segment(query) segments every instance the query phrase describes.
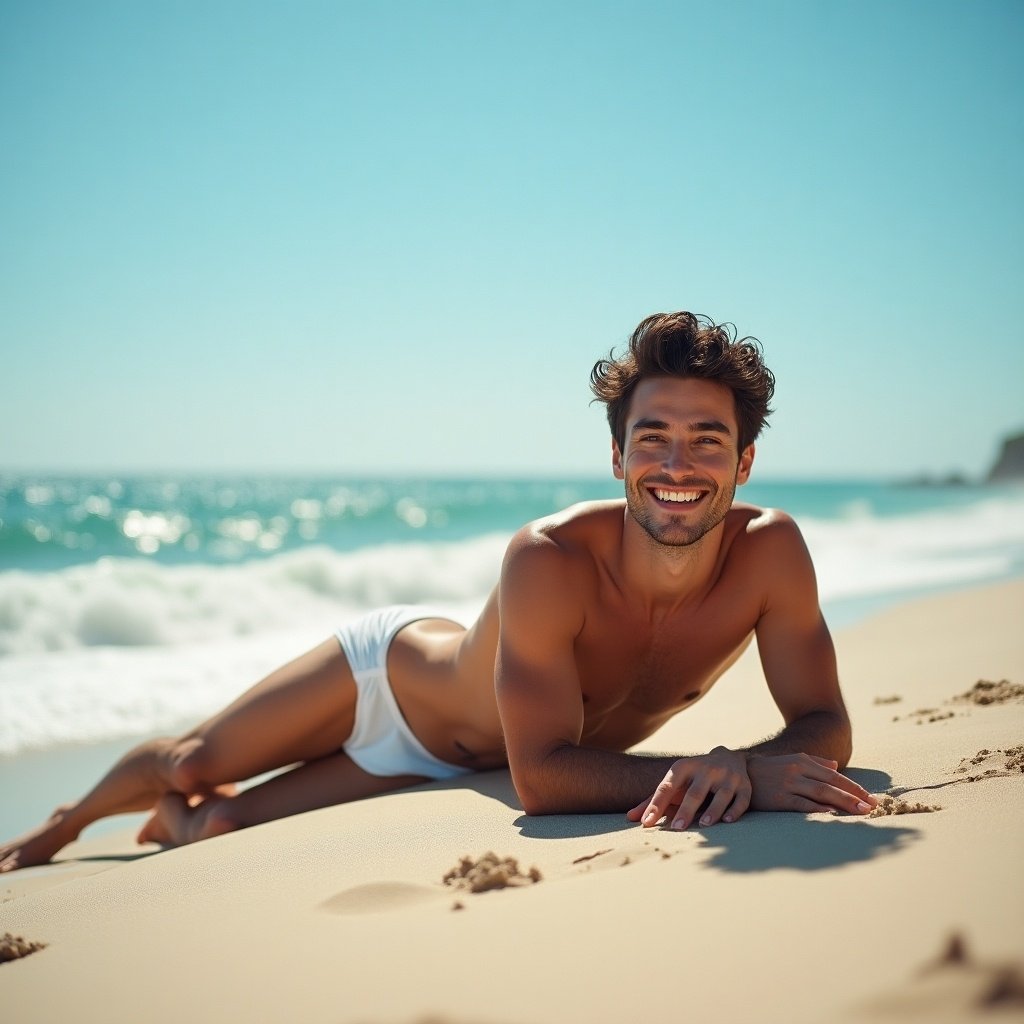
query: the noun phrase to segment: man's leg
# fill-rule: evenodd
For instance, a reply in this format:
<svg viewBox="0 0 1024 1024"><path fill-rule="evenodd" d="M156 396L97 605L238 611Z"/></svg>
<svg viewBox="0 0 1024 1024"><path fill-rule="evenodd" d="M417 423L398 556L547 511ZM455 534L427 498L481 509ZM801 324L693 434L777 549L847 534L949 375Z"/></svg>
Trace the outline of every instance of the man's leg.
<svg viewBox="0 0 1024 1024"><path fill-rule="evenodd" d="M337 751L353 728L356 698L355 683L337 639L332 638L262 680L224 710L181 738L149 740L130 751L81 800L59 807L45 823L12 842L0 845L0 872L47 862L90 823L110 815L150 809L162 794L173 791L188 795L213 793L216 787L295 763L315 760Z"/></svg>
<svg viewBox="0 0 1024 1024"><path fill-rule="evenodd" d="M139 842L152 841L173 845L181 845L311 810L372 796L425 781L423 777L412 775L381 777L367 773L342 751L295 767L257 785L233 795L214 794L198 802L190 802L179 792L168 792L158 800L154 814L139 834Z"/></svg>

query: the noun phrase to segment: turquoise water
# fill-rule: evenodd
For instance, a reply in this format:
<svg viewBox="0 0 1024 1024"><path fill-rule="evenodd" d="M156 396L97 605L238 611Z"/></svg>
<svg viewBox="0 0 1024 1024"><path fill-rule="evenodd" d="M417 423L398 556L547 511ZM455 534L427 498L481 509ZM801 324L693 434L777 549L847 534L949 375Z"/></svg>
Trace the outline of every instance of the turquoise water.
<svg viewBox="0 0 1024 1024"><path fill-rule="evenodd" d="M108 557L143 557L165 565L188 563L223 565L320 544L342 553L390 543L459 541L497 531L510 532L526 522L580 501L622 496L621 485L613 479L581 480L341 480L276 477L254 478L167 476L142 477L0 476L0 570L51 571ZM969 511L982 503L1003 500L1012 505L1019 503L1021 491L1010 488L896 486L878 481L751 483L738 493L740 500L783 508L797 517L836 522L870 518L881 521L925 513Z"/></svg>
<svg viewBox="0 0 1024 1024"><path fill-rule="evenodd" d="M262 675L329 634L338 621L373 606L397 602L440 602L474 615L496 581L505 546L517 526L577 501L620 496L621 484L608 480L393 480L150 476L61 476L0 476L0 757L175 728L213 712ZM826 614L834 627L908 595L1024 574L1024 488L923 488L857 481L815 482L777 481L750 484L739 492L743 500L784 508L798 519L813 555Z"/></svg>

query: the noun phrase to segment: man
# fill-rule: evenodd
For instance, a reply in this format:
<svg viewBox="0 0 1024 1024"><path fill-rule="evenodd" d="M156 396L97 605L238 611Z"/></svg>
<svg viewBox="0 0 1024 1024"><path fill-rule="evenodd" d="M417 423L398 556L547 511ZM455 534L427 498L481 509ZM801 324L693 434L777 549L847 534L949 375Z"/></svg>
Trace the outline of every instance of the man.
<svg viewBox="0 0 1024 1024"><path fill-rule="evenodd" d="M404 606L371 611L253 687L223 711L182 736L146 741L130 751L82 798L57 808L39 827L0 847L0 872L46 862L91 822L111 814L153 809L139 839L177 845L419 782L508 765L527 814L622 810L649 828L665 818L676 828L687 828L701 807L700 825L737 820L748 808L867 813L875 799L837 771L851 756L850 727L839 689L833 647L818 605L813 569L796 525L782 513L733 503L735 488L749 477L756 439L767 417L774 383L754 344L688 312L650 316L636 329L623 359L600 361L591 376L596 395L609 406L614 474L625 482L626 500L582 504L522 528L510 544L499 583L476 623L466 629L442 612ZM702 696L739 656L755 633L769 688L787 724L775 738L737 752L719 746L702 756L653 758L623 752ZM282 773L238 793L232 784L282 767Z"/></svg>
<svg viewBox="0 0 1024 1024"><path fill-rule="evenodd" d="M497 696L513 780L527 814L629 809L629 817L649 827L666 817L673 828L687 828L700 813L699 825L736 821L748 808L868 813L876 800L838 771L851 757L851 729L838 684L834 649L819 607L813 568L797 526L785 513L732 504L736 487L747 481L775 385L756 345L701 317L684 312L651 316L638 325L622 358L599 361L592 374L593 392L608 406L614 475L625 482L626 500L591 504L528 525L516 534L507 552L499 585L501 626L496 673ZM652 758L623 752L704 695L755 635L766 681L786 724L778 736L737 752L718 746L705 756Z"/></svg>

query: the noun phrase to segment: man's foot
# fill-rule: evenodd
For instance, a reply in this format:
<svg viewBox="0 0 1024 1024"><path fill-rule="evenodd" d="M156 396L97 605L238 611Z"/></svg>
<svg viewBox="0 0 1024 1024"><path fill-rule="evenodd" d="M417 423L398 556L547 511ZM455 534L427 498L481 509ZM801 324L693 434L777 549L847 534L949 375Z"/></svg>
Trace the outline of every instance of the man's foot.
<svg viewBox="0 0 1024 1024"><path fill-rule="evenodd" d="M136 836L136 840L140 845L149 842L167 846L175 846L196 840L180 838L181 832L177 825L172 826L172 822L176 823L181 819L176 807L166 805L161 809L158 801L151 814ZM202 804L212 799L236 796L239 787L232 782L216 786L205 794L191 794L186 800L188 811L192 812ZM230 831L225 828L220 831Z"/></svg>
<svg viewBox="0 0 1024 1024"><path fill-rule="evenodd" d="M159 799L150 818L140 831L137 838L139 842L156 842L163 845L180 846L233 831L236 827L225 812L230 803L231 796L212 795L193 806L183 794L172 792L166 794Z"/></svg>
<svg viewBox="0 0 1024 1024"><path fill-rule="evenodd" d="M7 843L0 845L0 872L9 872L17 869L49 863L54 855L78 836L78 831L69 823L63 807L57 811L45 822L40 826Z"/></svg>

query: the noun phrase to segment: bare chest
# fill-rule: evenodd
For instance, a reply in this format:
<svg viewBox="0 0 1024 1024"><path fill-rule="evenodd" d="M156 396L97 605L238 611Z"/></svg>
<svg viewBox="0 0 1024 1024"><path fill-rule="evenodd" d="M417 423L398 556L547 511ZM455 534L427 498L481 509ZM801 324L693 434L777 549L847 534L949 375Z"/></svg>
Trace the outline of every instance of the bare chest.
<svg viewBox="0 0 1024 1024"><path fill-rule="evenodd" d="M662 720L697 701L736 660L750 641L754 624L734 617L727 622L703 616L664 621L654 624L629 619L616 626L610 621L594 622L577 639L576 656L586 716L594 720L618 711L620 716L634 716L639 720Z"/></svg>

